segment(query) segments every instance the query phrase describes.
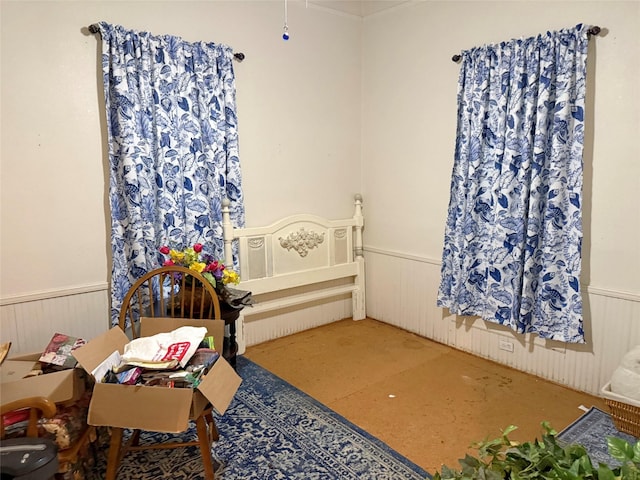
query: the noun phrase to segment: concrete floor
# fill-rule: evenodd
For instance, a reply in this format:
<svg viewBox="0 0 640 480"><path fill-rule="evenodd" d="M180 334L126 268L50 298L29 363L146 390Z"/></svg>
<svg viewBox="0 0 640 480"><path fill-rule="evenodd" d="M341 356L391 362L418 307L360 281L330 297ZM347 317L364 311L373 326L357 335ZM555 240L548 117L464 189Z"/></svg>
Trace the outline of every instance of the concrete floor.
<svg viewBox="0 0 640 480"><path fill-rule="evenodd" d="M517 441L529 441L541 437L541 421L549 421L558 432L582 414L581 405L609 411L603 400L456 350L375 320L355 321L348 319L247 348L245 356L313 397L393 448L432 474L444 464L457 469L458 461L466 452L477 453L470 446L474 441L497 438L509 424L519 428L508 437Z"/></svg>

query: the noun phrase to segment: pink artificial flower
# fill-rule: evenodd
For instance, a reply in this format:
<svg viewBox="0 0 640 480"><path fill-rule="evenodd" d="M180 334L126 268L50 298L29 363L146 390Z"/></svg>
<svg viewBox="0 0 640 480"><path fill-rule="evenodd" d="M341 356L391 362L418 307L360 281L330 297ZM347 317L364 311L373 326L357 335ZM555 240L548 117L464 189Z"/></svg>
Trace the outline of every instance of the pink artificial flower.
<svg viewBox="0 0 640 480"><path fill-rule="evenodd" d="M218 266L218 261L214 261L210 263L205 267L205 271L210 272L217 270Z"/></svg>
<svg viewBox="0 0 640 480"><path fill-rule="evenodd" d="M195 245L194 243L193 249L196 253L200 253L202 251L203 247L204 246L200 243L196 243Z"/></svg>
<svg viewBox="0 0 640 480"><path fill-rule="evenodd" d="M161 253L165 255L169 254L170 250L171 249L167 246L163 246L159 249L160 253Z"/></svg>
<svg viewBox="0 0 640 480"><path fill-rule="evenodd" d="M174 261L170 259L166 260L163 264L163 266L171 266L175 265Z"/></svg>

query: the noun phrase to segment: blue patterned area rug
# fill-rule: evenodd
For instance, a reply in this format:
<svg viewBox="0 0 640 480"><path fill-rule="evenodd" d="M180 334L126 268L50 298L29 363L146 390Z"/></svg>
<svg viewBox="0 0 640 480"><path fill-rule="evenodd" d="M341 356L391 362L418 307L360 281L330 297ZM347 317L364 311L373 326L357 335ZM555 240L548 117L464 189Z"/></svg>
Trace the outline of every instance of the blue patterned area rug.
<svg viewBox="0 0 640 480"><path fill-rule="evenodd" d="M618 437L623 439L634 445L638 440L633 436L618 430L615 426L613 420L609 414L595 407L592 407L575 421L557 435L558 442L566 444L579 444L585 447L593 464L603 463L612 467L619 466L620 462L612 458L608 453L607 438L611 436Z"/></svg>
<svg viewBox="0 0 640 480"><path fill-rule="evenodd" d="M223 416L215 418L221 438L211 446L217 480L283 479L326 480L398 480L402 479L421 480L431 478L428 473L379 440L296 388L246 358L239 356L237 360L237 371L243 382L232 403ZM123 459L118 475L118 479L187 479L194 480L204 478L199 450L196 446L169 450L151 450L130 453ZM142 432L141 443L176 437L162 434L151 434ZM104 478L104 452L99 459L95 473ZM197 437L194 427L181 436Z"/></svg>

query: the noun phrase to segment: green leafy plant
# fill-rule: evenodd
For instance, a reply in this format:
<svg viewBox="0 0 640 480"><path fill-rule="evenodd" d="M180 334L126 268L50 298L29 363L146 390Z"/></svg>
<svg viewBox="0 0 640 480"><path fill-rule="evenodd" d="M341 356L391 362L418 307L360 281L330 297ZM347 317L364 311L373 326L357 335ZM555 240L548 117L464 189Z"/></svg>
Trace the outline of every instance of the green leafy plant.
<svg viewBox="0 0 640 480"><path fill-rule="evenodd" d="M509 426L502 432L502 436L493 440L487 440L471 445L479 451L477 457L468 454L459 461L461 469L455 470L445 466L433 476L433 480L517 480L542 479L565 480L640 480L640 441L632 445L623 439L615 437L608 437L607 442L610 455L622 464L616 467L602 464L594 466L585 448L580 444L560 445L556 439L557 432L553 430L547 422L542 422L543 432L542 439L523 443L512 442L507 436L518 427Z"/></svg>

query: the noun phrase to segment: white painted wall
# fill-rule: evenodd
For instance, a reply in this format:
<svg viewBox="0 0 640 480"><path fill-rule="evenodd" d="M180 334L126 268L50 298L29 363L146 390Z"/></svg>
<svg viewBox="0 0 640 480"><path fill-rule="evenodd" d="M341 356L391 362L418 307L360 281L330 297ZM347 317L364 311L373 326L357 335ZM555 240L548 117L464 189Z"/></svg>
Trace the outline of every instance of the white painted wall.
<svg viewBox="0 0 640 480"><path fill-rule="evenodd" d="M100 20L158 34L174 34L193 41L205 40L228 44L247 56L243 63L235 63L241 161L243 165L247 225L260 225L294 213L313 213L336 219L352 215L353 195L360 190L360 164L361 18L335 14L316 8L305 8L304 2L290 2L288 12L291 41L281 40L283 21L282 1L158 1L54 1L1 1L2 69L1 204L2 211L0 296L4 300L18 295L106 283L109 223L106 197L104 104L99 66L99 36L83 33L83 28Z"/></svg>
<svg viewBox="0 0 640 480"><path fill-rule="evenodd" d="M499 2L426 1L413 3L365 19L363 47L363 126L364 196L367 208L366 245L421 255L440 260L455 139L456 96L459 65L451 61L452 55L475 46L587 23L601 26L609 33L590 39L586 146L585 151L585 241L583 282L598 287L640 294L640 198L640 142L640 1L568 2L505 1Z"/></svg>
<svg viewBox="0 0 640 480"><path fill-rule="evenodd" d="M363 175L363 195L366 200L365 253L367 264L367 314L439 341L594 394L629 348L640 342L640 202L640 33L640 1L579 2L509 1L427 1L410 3L365 19L363 39L363 133L362 137ZM582 22L603 27L603 34L589 41L585 177L583 281L587 345L576 347L552 344L513 333L478 320L448 316L448 312L435 307L455 140L458 66L450 58L464 49L574 26ZM514 354L498 350L499 337L506 335L516 345Z"/></svg>
<svg viewBox="0 0 640 480"><path fill-rule="evenodd" d="M108 257L110 252L104 107L100 67L100 37L86 32L86 27L101 20L150 33L179 35L187 40L224 43L247 56L243 63L235 63L239 127L240 158L242 163L247 225L262 225L293 213L311 213L333 219L352 216L354 194L360 191L361 17L337 14L299 1L289 1L288 18L291 40L282 41L283 1L116 1L4 1L0 3L1 106L0 169L0 341L13 341L12 354L40 349L56 330L89 338L109 328Z"/></svg>
<svg viewBox="0 0 640 480"><path fill-rule="evenodd" d="M333 218L350 217L354 192L364 193L368 315L446 343L584 390L593 390L631 342L639 342L640 252L640 146L640 2L632 1L501 1L417 1L361 19L289 0L290 42L280 40L283 18L282 1L59 1L3 1L1 7L0 284L0 340L14 339L26 351L34 338L49 337L52 328L76 326L82 336L107 328L108 230L105 184L105 145L97 38L81 30L99 19L137 29L229 44L248 58L236 66L240 144L248 227L260 225L292 213L312 213ZM589 344L558 361L556 346L511 336L517 347L512 358L497 350L496 335L511 335L474 320L453 318L434 306L454 145L458 66L450 56L476 45L572 26L580 22L598 24L609 32L590 41L587 124L584 276L587 329L592 335ZM273 332L255 331L249 343L296 330L295 319L281 320ZM582 364L598 369L595 380ZM572 365L559 368L568 357Z"/></svg>

